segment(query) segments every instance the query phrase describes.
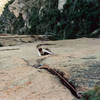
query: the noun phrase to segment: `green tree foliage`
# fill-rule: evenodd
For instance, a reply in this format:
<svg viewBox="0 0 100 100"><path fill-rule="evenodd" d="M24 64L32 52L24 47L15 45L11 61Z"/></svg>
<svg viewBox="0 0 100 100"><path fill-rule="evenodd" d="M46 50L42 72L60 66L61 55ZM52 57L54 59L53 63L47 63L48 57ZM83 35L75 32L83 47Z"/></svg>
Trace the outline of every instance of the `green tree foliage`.
<svg viewBox="0 0 100 100"><path fill-rule="evenodd" d="M4 11L0 18L0 33L12 33L12 23L14 18L15 18L14 14L9 11L8 6L14 2L14 0L12 0L8 2L5 6Z"/></svg>
<svg viewBox="0 0 100 100"><path fill-rule="evenodd" d="M72 38L83 37L83 36L87 37L91 37L91 34L94 30L99 28L100 14L100 7L99 3L98 6L96 3L85 0L78 0L72 1L74 0L69 0L69 2L68 2L64 5L64 9L62 13L61 24L62 22L63 29L64 31L62 32L66 33L65 36L65 38Z"/></svg>
<svg viewBox="0 0 100 100"><path fill-rule="evenodd" d="M33 6L30 13L28 22L30 27L25 28L25 22L23 19L21 13L20 16L17 18L9 11L8 6L10 4L15 0L11 0L6 6L1 19L1 16L0 19L0 26L3 32L11 33L24 34L28 33L26 34L37 34L54 35L52 36L56 38L54 39L67 39L85 37L95 37L100 36L99 31L100 33L100 1L98 0L67 0L67 1L63 8L65 8L61 11L59 11L57 5L58 7L58 0L50 1L52 0L46 0L46 2L45 7L40 10L40 9ZM37 1L41 2L39 0ZM41 6L41 3L40 4Z"/></svg>
<svg viewBox="0 0 100 100"><path fill-rule="evenodd" d="M25 23L22 16L22 13L19 13L18 19L17 17L12 24L13 29L13 33L21 34L25 34L25 31L23 29Z"/></svg>
<svg viewBox="0 0 100 100"><path fill-rule="evenodd" d="M10 13L9 6L9 5L13 3L14 1L15 0L10 0L5 6L4 10L1 16L0 17L0 33L5 33L14 34L18 33L17 34L21 33L22 35L22 32L20 32L21 28L25 27L24 26L24 21L22 17L22 14L19 14L19 16L17 19L16 17L11 11Z"/></svg>
<svg viewBox="0 0 100 100"><path fill-rule="evenodd" d="M78 100L100 100L100 87L95 87L94 90L89 90L88 92L84 93L82 98ZM75 98L74 100L76 100Z"/></svg>
<svg viewBox="0 0 100 100"><path fill-rule="evenodd" d="M29 23L31 27L28 32L31 34L41 34L41 32L39 32L39 15L38 14L39 10L37 8L33 7L32 7L31 11L31 15L29 19Z"/></svg>
<svg viewBox="0 0 100 100"><path fill-rule="evenodd" d="M48 0L46 4L46 8L43 8L40 13L42 14L39 14L39 9L33 7L31 10L31 17L29 19L29 23L31 27L29 30L29 33L34 34L48 34L46 35L51 34L55 35L56 26L60 11L59 13L59 10L57 8L57 2L58 0L53 1L53 2L50 0Z"/></svg>
<svg viewBox="0 0 100 100"><path fill-rule="evenodd" d="M55 9L51 8L53 9L45 10L43 11L43 15L40 20L40 24L41 22L44 26L43 29L44 27L44 32L45 34L49 34L56 35L57 33L57 25L60 19L60 11L57 9Z"/></svg>
<svg viewBox="0 0 100 100"><path fill-rule="evenodd" d="M93 32L98 29L99 29L100 23L100 6L98 1L96 0L92 1L94 0L67 0L66 5L65 3L64 8L62 12L60 12L55 6L53 9L52 2L51 4L49 3L48 4L47 8L43 9L42 12L42 16L39 16L38 14L38 10L37 13L34 9L31 19L31 23L32 27L30 31L34 32L32 33L45 34L51 34L57 38L58 39L66 39L84 37L91 37L93 36L92 33ZM48 2L51 2L49 0Z"/></svg>

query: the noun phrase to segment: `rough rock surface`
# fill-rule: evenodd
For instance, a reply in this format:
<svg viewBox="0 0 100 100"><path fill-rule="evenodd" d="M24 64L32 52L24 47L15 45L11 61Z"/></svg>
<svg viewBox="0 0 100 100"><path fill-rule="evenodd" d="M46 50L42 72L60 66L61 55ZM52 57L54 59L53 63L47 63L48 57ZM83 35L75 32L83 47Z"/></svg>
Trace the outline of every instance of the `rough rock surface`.
<svg viewBox="0 0 100 100"><path fill-rule="evenodd" d="M46 41L47 39L48 41L51 36L41 35L18 35L4 34L0 34L0 44L3 46L9 46L20 45L24 43L30 43L35 42L41 40L45 40Z"/></svg>
<svg viewBox="0 0 100 100"><path fill-rule="evenodd" d="M63 6L66 2L68 0L58 0L58 8L59 10L63 10Z"/></svg>
<svg viewBox="0 0 100 100"><path fill-rule="evenodd" d="M15 0L13 4L11 5L9 6L11 7L9 7L12 12L15 12L13 13L17 16L20 14L18 13L23 13L24 12L25 14L25 8L27 10L28 7L31 8L33 4L35 8L36 7L40 8L44 6L45 6L45 2L49 0L39 0L41 1L37 0ZM1 14L5 5L8 1L11 1L9 0L2 0L4 1L0 0L0 14ZM58 0L58 9L61 10L63 9L63 5L65 4L67 0ZM40 6L39 4L40 2Z"/></svg>
<svg viewBox="0 0 100 100"><path fill-rule="evenodd" d="M1 15L4 9L6 3L9 3L7 2L11 0L0 0L0 15Z"/></svg>
<svg viewBox="0 0 100 100"><path fill-rule="evenodd" d="M57 0L53 1L53 2L49 0L15 0L9 7L10 11L13 12L16 17L18 17L20 12L21 13L22 13L24 21L25 20L26 20L31 12L30 11L32 7L34 7L40 10L39 12L42 10L40 9L46 8L47 5L50 5L51 2L53 4L54 1L54 4L55 4L55 1L57 3L58 2L57 8L60 10L64 9L63 8L64 3L65 4L67 0ZM56 6L56 5L53 5L55 6Z"/></svg>
<svg viewBox="0 0 100 100"><path fill-rule="evenodd" d="M21 45L6 47L1 47L0 50L0 100L67 100L72 100L73 96L67 88L62 85L57 77L52 75L48 72L43 69L37 69L33 67L32 66L36 64L47 64L51 67L54 68L59 69L70 74L71 80L76 83L82 88L81 90L91 89L92 88L96 85L100 85L100 39L89 39L85 38L81 39L72 40L54 41L45 41L41 43L45 43L56 44L54 45L43 46L43 47L47 47L56 54L55 55L42 57L39 57L37 53L36 45L40 43L42 42L29 43ZM6 50L8 49L12 49L15 48L20 48L16 50Z"/></svg>

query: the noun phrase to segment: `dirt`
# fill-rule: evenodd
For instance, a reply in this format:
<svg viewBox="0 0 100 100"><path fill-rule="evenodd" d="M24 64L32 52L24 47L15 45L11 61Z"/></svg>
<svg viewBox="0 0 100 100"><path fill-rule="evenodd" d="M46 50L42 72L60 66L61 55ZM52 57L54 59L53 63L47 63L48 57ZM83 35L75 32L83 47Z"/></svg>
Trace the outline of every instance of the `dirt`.
<svg viewBox="0 0 100 100"><path fill-rule="evenodd" d="M51 100L73 100L74 97L69 90L60 83L59 79L55 76L50 74L50 73L43 69L37 69L31 66L41 63L39 64L48 64L51 68L55 68L65 72L66 73L70 74L70 80L74 82L78 88L78 91L85 91L89 89L91 89L96 85L100 85L100 39L91 39L84 38L80 39L71 40L53 41L48 41L29 43L14 46L0 47L0 100ZM54 44L56 45L51 45L43 46L41 47L46 47L50 49L54 54L55 55L39 57L37 52L36 45L40 43L47 43Z"/></svg>

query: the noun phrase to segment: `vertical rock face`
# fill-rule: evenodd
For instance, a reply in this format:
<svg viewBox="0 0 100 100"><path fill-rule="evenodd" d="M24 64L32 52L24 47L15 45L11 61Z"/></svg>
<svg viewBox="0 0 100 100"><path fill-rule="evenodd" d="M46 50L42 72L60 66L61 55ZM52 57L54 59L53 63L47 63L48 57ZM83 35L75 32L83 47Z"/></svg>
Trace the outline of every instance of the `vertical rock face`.
<svg viewBox="0 0 100 100"><path fill-rule="evenodd" d="M29 2L30 0L29 0L25 2L25 0L22 1L21 0L16 0L9 6L9 10L14 13L15 16L18 17L19 16L19 13L22 13L23 14L23 18L26 19L26 15L27 15L26 12L27 12L28 7L30 8L30 5ZM26 5L28 1L28 6ZM32 1L32 0L31 1Z"/></svg>
<svg viewBox="0 0 100 100"><path fill-rule="evenodd" d="M58 5L58 9L61 10L63 9L63 5L65 4L67 0L59 0Z"/></svg>
<svg viewBox="0 0 100 100"><path fill-rule="evenodd" d="M14 13L14 14L17 18L21 12L23 18L25 21L25 25L29 27L28 20L32 13L31 14L31 9L34 8L36 8L39 12L40 15L42 10L43 9L47 9L53 7L51 8L55 7L54 8L56 7L57 9L58 5L58 0L53 1L49 0L16 0L9 6L9 10L13 13Z"/></svg>
<svg viewBox="0 0 100 100"><path fill-rule="evenodd" d="M65 4L67 0L57 0L50 2L52 1L50 0L16 0L9 6L9 10L14 13L14 14L17 18L21 12L23 16L24 21L25 19L26 21L28 14L29 13L31 8L34 7L40 10L41 12L41 8L42 9L47 7L48 4L49 6L51 2L53 4L54 7L55 5L55 1L57 5L55 6L58 6L58 9L61 10L63 9L63 5ZM9 1L11 0L4 0L2 1L0 0L0 4L1 8L0 6L0 11L2 11L5 4Z"/></svg>
<svg viewBox="0 0 100 100"><path fill-rule="evenodd" d="M0 16L2 14L5 4L9 1L11 0L0 0Z"/></svg>
<svg viewBox="0 0 100 100"><path fill-rule="evenodd" d="M20 12L21 13L23 14L23 18L26 19L27 17L27 13L31 12L30 11L29 12L30 8L34 7L40 10L44 8L45 8L52 3L54 7L55 6L58 6L58 9L61 10L63 9L63 5L65 4L67 0L56 0L51 2L51 0L15 0L14 3L12 3L9 7L10 11L13 12L16 17L18 17ZM56 4L58 5L55 5Z"/></svg>
<svg viewBox="0 0 100 100"><path fill-rule="evenodd" d="M41 14L42 16L44 12L47 12L51 10L52 9L56 9L57 11L57 9L61 11L63 8L63 6L66 2L66 0L53 0L55 1L49 0L11 0L11 3L8 3L8 5L5 11L3 12L8 13L9 10L9 13L8 17L10 18L7 20L11 19L13 19L9 16L10 15L14 15L14 20L12 20L14 21L10 20L10 23L13 22L12 25L12 26L16 27L14 29L15 31L13 32L18 33L23 33L27 31L25 30L30 30L32 25L30 25L30 19L33 19L30 17L33 17L34 13L33 15L33 10L34 8L36 12L37 10L37 14L38 18L41 18ZM23 25L20 27L20 25L22 22L20 23L19 19L20 20L21 18L23 21ZM10 28L9 24L7 25L5 25L5 27L9 26ZM16 28L19 27L21 28L18 29ZM6 31L5 28L4 30ZM19 22L20 24L18 24ZM32 22L31 24L33 24ZM6 14L5 15L6 17ZM33 23L33 20L32 21ZM19 32L16 32L17 31Z"/></svg>
<svg viewBox="0 0 100 100"><path fill-rule="evenodd" d="M16 17L18 17L20 12L21 13L22 13L24 21L26 18L27 20L27 16L30 11L31 8L34 7L38 9L39 9L43 6L46 4L44 3L48 0L15 0L14 3L12 3L9 7L10 11L13 12Z"/></svg>
<svg viewBox="0 0 100 100"><path fill-rule="evenodd" d="M32 5L34 5L34 7L37 7L41 9L45 6L46 2L50 3L48 2L51 0L15 0L15 2L9 6L10 11L12 11L15 15L17 18L19 15L19 13L23 13L23 15L24 13L23 18L26 18L26 11L24 11L28 9L26 8L31 8ZM7 2L11 0L0 0L0 14L1 16L4 7ZM67 0L58 0L58 9L61 10L63 9L63 6Z"/></svg>

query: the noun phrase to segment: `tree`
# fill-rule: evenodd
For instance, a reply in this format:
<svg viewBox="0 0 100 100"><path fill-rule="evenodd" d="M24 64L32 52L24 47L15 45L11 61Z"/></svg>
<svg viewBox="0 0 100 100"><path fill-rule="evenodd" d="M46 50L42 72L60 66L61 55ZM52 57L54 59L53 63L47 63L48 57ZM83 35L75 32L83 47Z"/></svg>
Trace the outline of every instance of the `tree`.
<svg viewBox="0 0 100 100"><path fill-rule="evenodd" d="M96 87L92 90L90 90L83 94L83 97L78 100L100 100L100 87ZM74 100L76 100L75 98Z"/></svg>
<svg viewBox="0 0 100 100"><path fill-rule="evenodd" d="M63 33L65 38L74 38L81 37L85 36L86 37L90 37L91 35L91 31L92 33L95 29L99 28L99 25L98 24L100 20L99 15L100 17L100 7L99 3L98 5L96 1L94 2L90 0L78 0L72 1L74 0L68 0L68 1L64 6L63 12L62 13L62 17L60 22L62 26L63 31L64 29Z"/></svg>

